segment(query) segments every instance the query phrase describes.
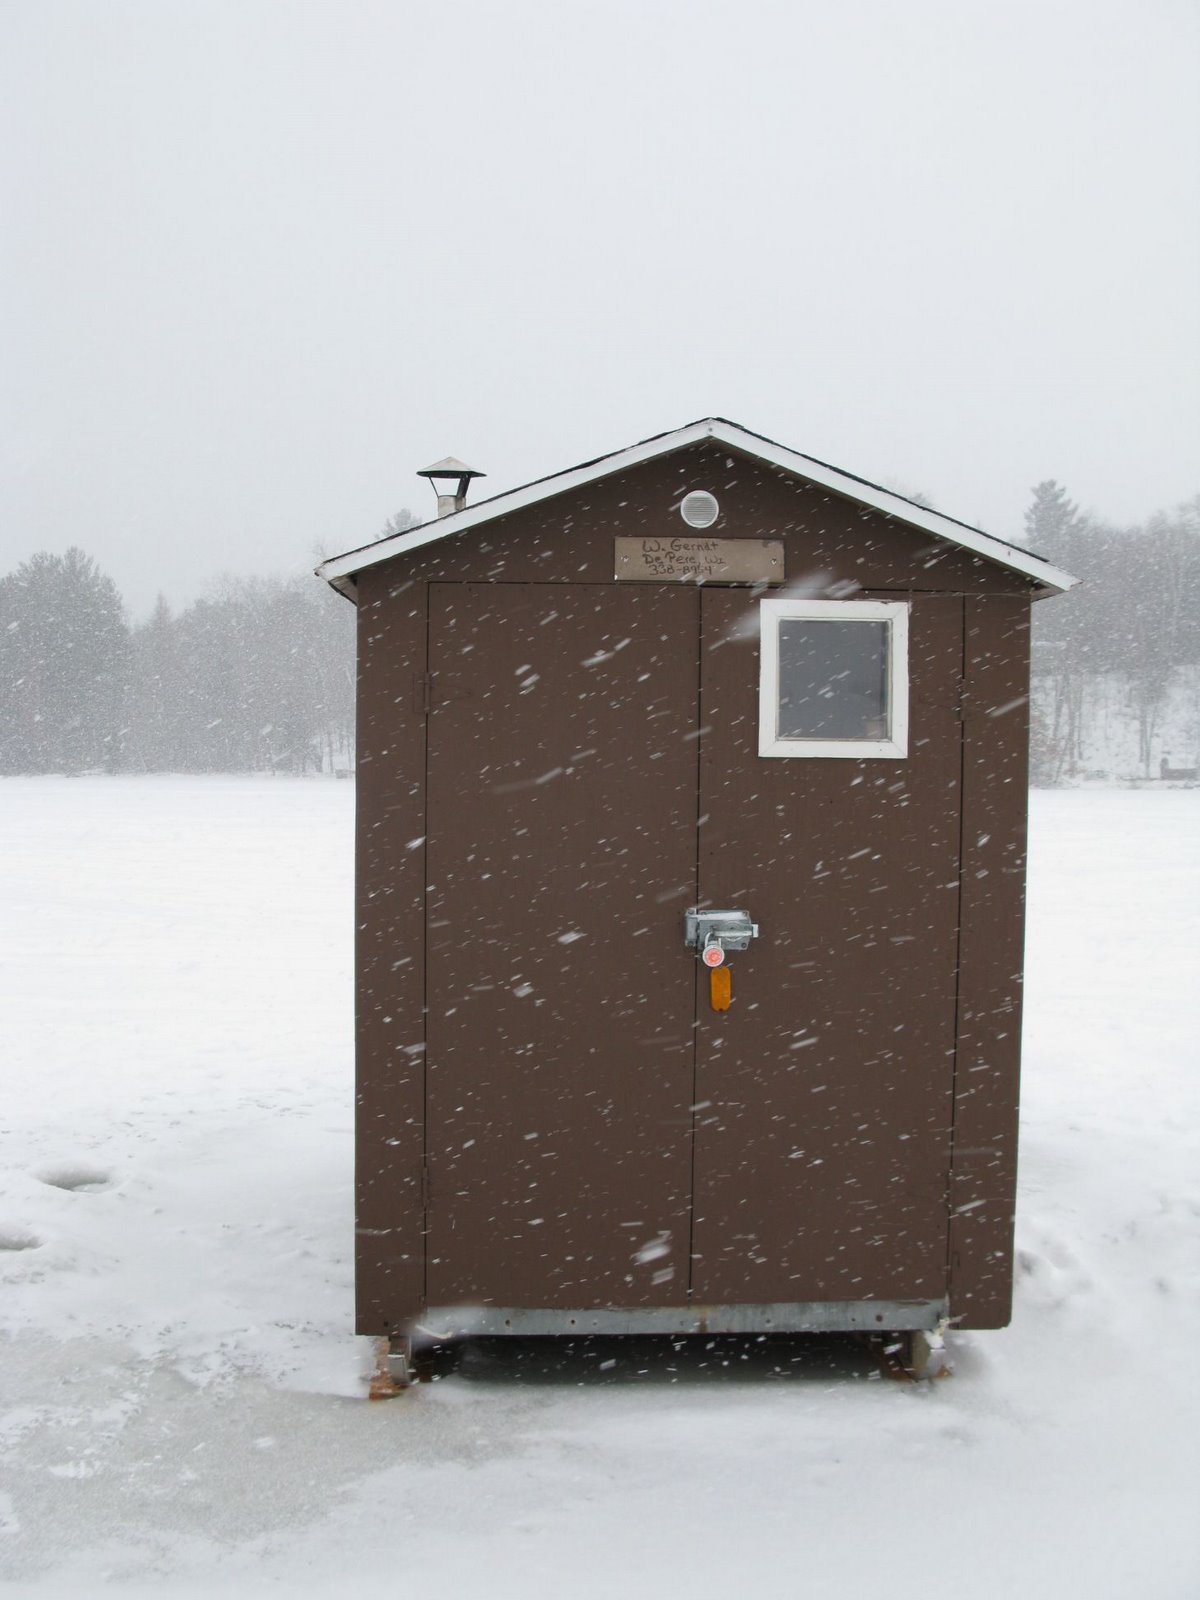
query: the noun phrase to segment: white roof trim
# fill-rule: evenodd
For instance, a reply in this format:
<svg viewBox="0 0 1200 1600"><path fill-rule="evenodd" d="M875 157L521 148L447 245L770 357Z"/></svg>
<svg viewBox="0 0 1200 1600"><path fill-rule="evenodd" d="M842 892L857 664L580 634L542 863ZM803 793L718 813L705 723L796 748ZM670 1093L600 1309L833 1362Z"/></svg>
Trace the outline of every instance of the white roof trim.
<svg viewBox="0 0 1200 1600"><path fill-rule="evenodd" d="M708 440L766 462L1030 578L1047 592L1063 592L1080 581L1034 554L829 465L799 453L722 418L707 418L499 495L323 562L315 572L353 599L352 576L371 566L656 458Z"/></svg>

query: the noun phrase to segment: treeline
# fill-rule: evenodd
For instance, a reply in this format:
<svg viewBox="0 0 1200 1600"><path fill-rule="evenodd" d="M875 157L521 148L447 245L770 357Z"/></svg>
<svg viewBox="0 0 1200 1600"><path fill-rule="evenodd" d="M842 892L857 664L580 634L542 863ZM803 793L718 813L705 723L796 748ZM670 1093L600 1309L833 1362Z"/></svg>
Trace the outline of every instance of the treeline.
<svg viewBox="0 0 1200 1600"><path fill-rule="evenodd" d="M61 556L39 553L0 581L0 773L324 771L354 767L354 608L313 578L231 580L176 614L161 598L148 621L130 626L117 588L81 550ZM1200 497L1134 528L1116 529L1080 512L1058 482L1038 484L1025 520L1027 546L1085 581L1067 595L1037 603L1033 610L1032 758L1035 783L1060 783L1091 774L1116 777L1112 710L1133 736L1126 768L1154 777L1168 752L1176 766L1195 767L1200 754ZM416 519L403 510L382 531L401 531Z"/></svg>
<svg viewBox="0 0 1200 1600"><path fill-rule="evenodd" d="M1157 776L1166 755L1167 719L1174 763L1195 767L1200 743L1200 497L1132 528L1116 528L1082 513L1055 480L1037 484L1025 521L1027 546L1084 581L1067 595L1038 603L1033 610L1032 667L1033 781L1054 784L1086 775L1121 776L1105 767L1118 745L1098 714L1100 704L1115 701L1134 732L1136 766L1141 777Z"/></svg>
<svg viewBox="0 0 1200 1600"><path fill-rule="evenodd" d="M354 607L313 578L230 580L175 615L161 597L148 621L130 627L117 588L80 549L72 548L63 556L39 553L0 581L0 773L319 771L354 765Z"/></svg>

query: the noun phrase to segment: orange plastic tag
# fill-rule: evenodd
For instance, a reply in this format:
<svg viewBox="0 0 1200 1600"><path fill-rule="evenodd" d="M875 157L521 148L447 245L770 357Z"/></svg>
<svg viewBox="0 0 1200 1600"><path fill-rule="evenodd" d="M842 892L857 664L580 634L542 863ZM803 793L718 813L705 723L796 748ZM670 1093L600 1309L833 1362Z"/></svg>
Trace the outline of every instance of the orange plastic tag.
<svg viewBox="0 0 1200 1600"><path fill-rule="evenodd" d="M729 1008L731 1001L731 970L727 965L710 969L710 990L711 1006L714 1011L723 1011Z"/></svg>

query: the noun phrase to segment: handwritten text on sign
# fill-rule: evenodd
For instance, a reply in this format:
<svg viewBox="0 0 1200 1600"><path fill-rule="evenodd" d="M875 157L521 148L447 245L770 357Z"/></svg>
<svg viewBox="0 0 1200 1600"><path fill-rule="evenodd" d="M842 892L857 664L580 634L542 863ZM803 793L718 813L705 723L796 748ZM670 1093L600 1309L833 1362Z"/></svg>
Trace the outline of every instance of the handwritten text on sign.
<svg viewBox="0 0 1200 1600"><path fill-rule="evenodd" d="M616 537L615 542L615 575L618 580L748 583L778 583L784 580L783 542L757 539L725 539L665 536L661 537Z"/></svg>

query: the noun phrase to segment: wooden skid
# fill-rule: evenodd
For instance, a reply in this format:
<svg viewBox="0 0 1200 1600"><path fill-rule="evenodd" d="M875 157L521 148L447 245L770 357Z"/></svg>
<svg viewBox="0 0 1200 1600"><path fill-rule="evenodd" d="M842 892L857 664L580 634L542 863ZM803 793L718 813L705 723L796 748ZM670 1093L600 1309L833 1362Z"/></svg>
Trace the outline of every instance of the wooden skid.
<svg viewBox="0 0 1200 1600"><path fill-rule="evenodd" d="M886 1377L898 1382L919 1382L929 1379L951 1377L953 1369L941 1330L913 1330L892 1334L867 1335L863 1341Z"/></svg>
<svg viewBox="0 0 1200 1600"><path fill-rule="evenodd" d="M403 1393L413 1385L416 1376L413 1362L411 1340L407 1338L394 1339L385 1337L375 1341L375 1366L370 1379L368 1398L372 1401L392 1399Z"/></svg>

